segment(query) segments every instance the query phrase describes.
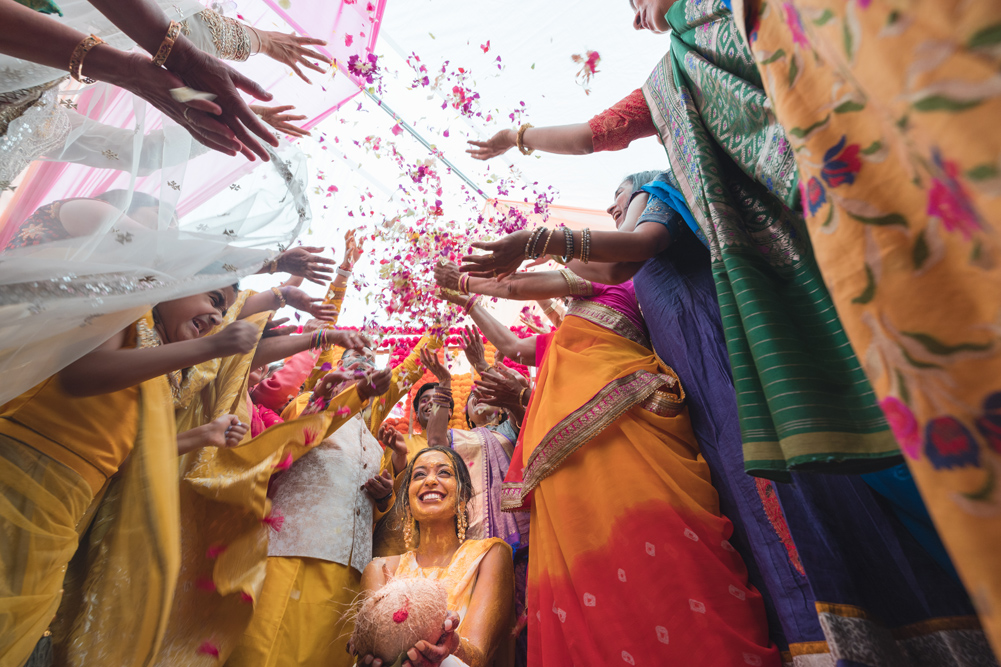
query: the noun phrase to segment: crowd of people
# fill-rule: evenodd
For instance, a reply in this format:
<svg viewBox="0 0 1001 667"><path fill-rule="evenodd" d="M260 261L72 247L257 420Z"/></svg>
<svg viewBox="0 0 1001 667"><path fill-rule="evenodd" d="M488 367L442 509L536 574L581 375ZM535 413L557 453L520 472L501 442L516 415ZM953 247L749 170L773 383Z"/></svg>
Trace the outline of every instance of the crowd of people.
<svg viewBox="0 0 1001 667"><path fill-rule="evenodd" d="M608 186L615 231L536 226L473 244L475 254L436 259L434 295L471 321L457 336L476 381L469 397L454 395L447 332L431 327L389 367L379 368L378 340L336 324L364 241L349 229L341 262L295 242L309 216L301 153L273 131L301 137L292 108L247 105L240 92L267 102L271 94L224 63L263 52L309 83L301 68L324 72L323 41L261 30L198 4L148 0L0 0L0 188L16 192L0 237L0 667L75 665L390 665L354 633L358 608L396 581L434 580L448 598L443 622L397 656L403 667L615 665L953 667L996 665L1001 642L1001 386L999 219L1001 136L997 131L1000 4L885 0L630 0L635 28L664 34L666 55L640 89L585 123L505 130L469 148L484 161L510 151L588 154L657 135L668 160ZM279 177L276 196L229 187L230 209L195 220L175 193L201 185L196 174L231 173L229 160L260 160ZM488 300L536 301L548 319L527 336L493 316ZM257 273L289 276L262 292L241 288L239 278ZM86 110L58 99L77 83L94 86ZM122 126L105 122L119 105L144 109ZM301 327L273 318L286 305L310 316ZM406 603L386 620L386 634L415 614ZM304 279L328 287L322 299L300 290ZM45 188L76 169L74 187ZM403 400L410 420L390 417ZM526 261L557 270L521 270Z"/></svg>

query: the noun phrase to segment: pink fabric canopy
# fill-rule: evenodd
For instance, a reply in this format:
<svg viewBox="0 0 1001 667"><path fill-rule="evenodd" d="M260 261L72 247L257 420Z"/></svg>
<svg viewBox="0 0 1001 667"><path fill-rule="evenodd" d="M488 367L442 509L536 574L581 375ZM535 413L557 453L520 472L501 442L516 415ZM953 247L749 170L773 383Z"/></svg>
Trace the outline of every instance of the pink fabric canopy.
<svg viewBox="0 0 1001 667"><path fill-rule="evenodd" d="M336 62L338 67L323 75L304 69L314 85L307 85L286 67L262 55L253 56L245 63L229 63L275 95L270 105L294 104L297 112L308 117L301 125L311 128L358 94L365 83L347 70L350 56L363 57L374 49L386 0L293 0L286 9L272 0L242 4L238 18L262 30L294 31L298 34L327 40L327 47L315 47ZM131 174L109 169L70 167L64 163L51 162L35 165L8 207L4 228L0 232L0 248L5 244L14 230L43 203L75 197L86 197L109 189L130 187ZM200 206L260 164L241 157L231 158L211 152L186 164L182 188L178 195L177 212L182 216ZM77 98L78 110L106 125L131 129L136 124L132 96L120 89L114 89L98 101L92 91L85 91ZM152 193L160 192L166 179L159 173L149 177L136 179L136 190ZM145 127L147 132L162 126L162 114L147 106Z"/></svg>

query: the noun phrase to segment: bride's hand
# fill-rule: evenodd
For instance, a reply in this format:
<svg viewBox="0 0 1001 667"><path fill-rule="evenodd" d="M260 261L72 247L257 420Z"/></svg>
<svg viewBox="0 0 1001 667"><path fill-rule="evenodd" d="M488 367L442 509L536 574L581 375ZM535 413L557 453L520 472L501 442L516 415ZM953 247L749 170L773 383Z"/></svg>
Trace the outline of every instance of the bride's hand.
<svg viewBox="0 0 1001 667"><path fill-rule="evenodd" d="M459 618L457 613L449 610L443 625L443 632L437 643L433 644L423 640L417 642L414 647L407 651L406 658L402 663L402 667L436 667L449 656L457 651L460 643L457 628L459 624Z"/></svg>

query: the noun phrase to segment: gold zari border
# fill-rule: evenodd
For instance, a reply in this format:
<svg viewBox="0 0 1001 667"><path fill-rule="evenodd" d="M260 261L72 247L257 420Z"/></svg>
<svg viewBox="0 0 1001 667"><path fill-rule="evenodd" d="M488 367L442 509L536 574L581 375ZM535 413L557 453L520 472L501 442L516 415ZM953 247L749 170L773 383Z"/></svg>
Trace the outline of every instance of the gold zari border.
<svg viewBox="0 0 1001 667"><path fill-rule="evenodd" d="M574 299L567 310L567 316L573 315L609 330L647 349L651 349L651 345L646 334L623 314L610 307L591 301Z"/></svg>

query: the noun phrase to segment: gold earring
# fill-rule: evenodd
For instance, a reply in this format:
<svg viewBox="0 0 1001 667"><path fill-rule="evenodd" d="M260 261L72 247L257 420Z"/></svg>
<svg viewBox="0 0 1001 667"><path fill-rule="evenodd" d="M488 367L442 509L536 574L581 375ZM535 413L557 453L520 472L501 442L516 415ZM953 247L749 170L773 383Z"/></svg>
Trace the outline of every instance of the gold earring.
<svg viewBox="0 0 1001 667"><path fill-rule="evenodd" d="M406 512L404 523L403 533L405 545L408 550L414 550L413 540L414 522L408 508Z"/></svg>
<svg viewBox="0 0 1001 667"><path fill-rule="evenodd" d="M468 522L465 504L462 507L457 513L457 535L460 542L465 541L466 531L468 526Z"/></svg>

